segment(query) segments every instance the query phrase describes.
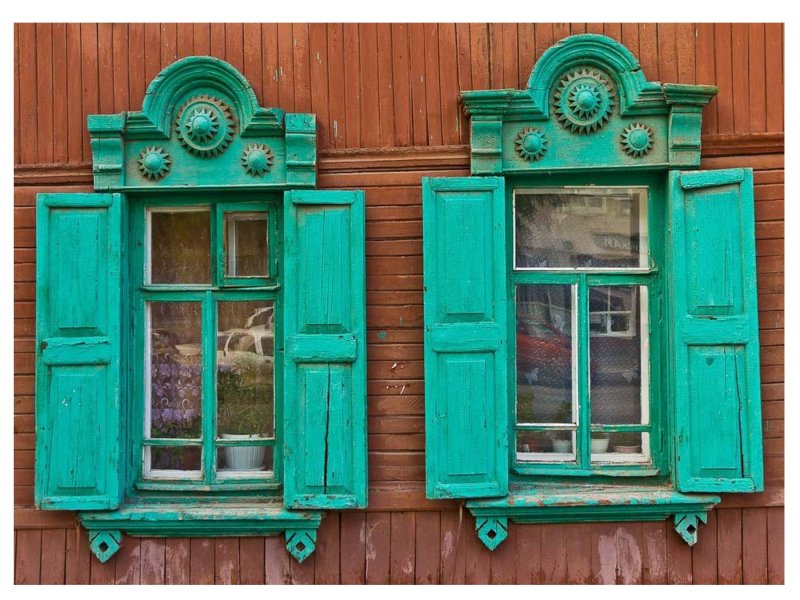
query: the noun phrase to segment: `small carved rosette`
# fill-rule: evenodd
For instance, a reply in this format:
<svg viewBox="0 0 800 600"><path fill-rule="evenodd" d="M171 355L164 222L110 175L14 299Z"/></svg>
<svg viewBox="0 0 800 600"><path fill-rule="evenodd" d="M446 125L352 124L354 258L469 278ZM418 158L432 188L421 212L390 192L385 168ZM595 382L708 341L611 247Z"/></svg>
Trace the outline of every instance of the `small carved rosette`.
<svg viewBox="0 0 800 600"><path fill-rule="evenodd" d="M190 153L200 157L212 157L217 156L226 150L233 138L235 130L235 122L230 109L223 101L208 95L200 95L190 99L180 108L176 122L176 132L181 143Z"/></svg>
<svg viewBox="0 0 800 600"><path fill-rule="evenodd" d="M270 147L264 144L249 144L242 153L241 158L241 164L247 174L256 177L260 177L269 172L274 162L274 155Z"/></svg>
<svg viewBox="0 0 800 600"><path fill-rule="evenodd" d="M634 123L625 128L620 137L620 142L625 153L634 158L640 158L649 153L654 143L654 134L652 129L647 125L640 123Z"/></svg>
<svg viewBox="0 0 800 600"><path fill-rule="evenodd" d="M519 131L515 140L515 148L518 155L523 159L530 162L536 161L542 158L548 150L549 141L540 129L530 127L526 127Z"/></svg>
<svg viewBox="0 0 800 600"><path fill-rule="evenodd" d="M151 181L158 181L166 176L170 170L171 160L168 153L162 147L148 146L141 152L137 161L139 170L143 177Z"/></svg>
<svg viewBox="0 0 800 600"><path fill-rule="evenodd" d="M588 134L600 129L608 121L615 103L615 92L608 76L597 69L590 67L583 67L574 69L562 76L558 83L554 94L553 105L559 123L568 130L579 134Z"/></svg>

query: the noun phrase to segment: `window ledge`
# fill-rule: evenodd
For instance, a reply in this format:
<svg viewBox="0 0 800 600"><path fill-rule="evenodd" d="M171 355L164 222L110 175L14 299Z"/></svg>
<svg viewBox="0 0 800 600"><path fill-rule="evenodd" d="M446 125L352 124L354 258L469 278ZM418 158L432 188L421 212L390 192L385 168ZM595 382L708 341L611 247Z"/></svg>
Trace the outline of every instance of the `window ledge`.
<svg viewBox="0 0 800 600"><path fill-rule="evenodd" d="M622 521L656 521L673 517L676 530L688 545L696 544L699 522L707 523L707 512L720 502L720 496L704 494L685 494L668 487L651 487L624 485L543 483L535 485L512 486L507 496L498 499L474 500L467 502L467 507L476 519L476 528L479 537L489 549L494 549L507 535L508 518L517 523L548 523Z"/></svg>
<svg viewBox="0 0 800 600"><path fill-rule="evenodd" d="M100 561L104 562L114 555L121 545L121 533L137 536L178 537L258 536L285 534L287 550L301 563L315 550L317 531L321 523L322 513L315 511L287 511L280 502L256 504L252 503L200 504L193 506L182 504L132 505L111 511L82 511L77 515L89 534L90 547Z"/></svg>

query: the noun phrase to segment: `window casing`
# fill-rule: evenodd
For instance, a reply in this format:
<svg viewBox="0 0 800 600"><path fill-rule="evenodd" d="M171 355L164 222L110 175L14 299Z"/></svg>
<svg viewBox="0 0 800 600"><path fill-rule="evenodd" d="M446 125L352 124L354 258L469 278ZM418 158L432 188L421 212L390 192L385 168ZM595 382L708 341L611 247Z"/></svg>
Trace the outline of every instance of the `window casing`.
<svg viewBox="0 0 800 600"><path fill-rule="evenodd" d="M282 473L281 323L282 299L278 263L281 251L278 197L266 200L226 195L156 198L130 202L133 235L131 247L131 300L134 317L132 399L130 425L134 488L140 492L152 491L237 492L279 489Z"/></svg>

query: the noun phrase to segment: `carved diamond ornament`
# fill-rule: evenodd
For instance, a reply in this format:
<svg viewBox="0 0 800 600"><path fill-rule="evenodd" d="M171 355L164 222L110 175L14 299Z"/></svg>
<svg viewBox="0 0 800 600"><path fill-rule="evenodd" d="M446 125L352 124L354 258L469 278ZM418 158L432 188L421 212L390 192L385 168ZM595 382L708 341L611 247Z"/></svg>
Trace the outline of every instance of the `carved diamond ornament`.
<svg viewBox="0 0 800 600"><path fill-rule="evenodd" d="M170 169L171 160L168 153L162 147L151 146L147 146L140 154L138 161L138 168L141 174L150 181L157 181L164 178L168 173Z"/></svg>
<svg viewBox="0 0 800 600"><path fill-rule="evenodd" d="M226 150L232 140L235 129L235 123L230 109L223 101L208 95L200 95L190 99L180 108L176 122L176 132L181 143L188 151L200 157L210 157L217 156Z"/></svg>
<svg viewBox="0 0 800 600"><path fill-rule="evenodd" d="M601 128L608 120L613 109L615 92L607 75L593 67L581 67L573 70L563 76L557 84L553 102L555 113L560 124L571 131L581 134L588 134Z"/></svg>
<svg viewBox="0 0 800 600"><path fill-rule="evenodd" d="M269 172L274 162L274 155L270 147L264 144L251 144L242 152L241 159L241 163L246 173L256 177L260 177Z"/></svg>
<svg viewBox="0 0 800 600"><path fill-rule="evenodd" d="M645 124L639 123L634 123L625 128L620 137L620 141L624 151L630 156L635 158L639 158L647 154L653 146L654 140L653 130Z"/></svg>
<svg viewBox="0 0 800 600"><path fill-rule="evenodd" d="M548 149L549 142L541 130L531 127L521 129L515 140L515 147L518 154L523 159L531 162L536 161L542 158Z"/></svg>
<svg viewBox="0 0 800 600"><path fill-rule="evenodd" d="M90 548L100 562L104 563L119 550L121 539L121 532L117 530L111 530L107 531L89 531L89 542Z"/></svg>

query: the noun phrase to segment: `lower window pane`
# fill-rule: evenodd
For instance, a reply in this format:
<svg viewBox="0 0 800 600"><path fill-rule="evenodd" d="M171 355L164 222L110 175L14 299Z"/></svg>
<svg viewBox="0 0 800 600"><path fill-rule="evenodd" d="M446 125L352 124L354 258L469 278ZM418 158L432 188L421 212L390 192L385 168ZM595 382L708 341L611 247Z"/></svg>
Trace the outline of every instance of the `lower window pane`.
<svg viewBox="0 0 800 600"><path fill-rule="evenodd" d="M648 412L647 368L648 360L647 290L646 286L599 286L590 288L589 314L590 320L590 389L591 423L596 424L648 424Z"/></svg>
<svg viewBox="0 0 800 600"><path fill-rule="evenodd" d="M218 478L230 477L259 476L273 471L274 451L273 446L231 446L218 448L217 460ZM223 434L223 439L239 439L232 436Z"/></svg>
<svg viewBox="0 0 800 600"><path fill-rule="evenodd" d="M146 432L150 438L186 438L199 439L201 435L202 362L201 355L201 305L197 302L150 302L149 307L149 410Z"/></svg>
<svg viewBox="0 0 800 600"><path fill-rule="evenodd" d="M647 462L649 458L649 434L645 432L615 432L606 434L592 434L591 450L592 454L591 458L593 462Z"/></svg>
<svg viewBox="0 0 800 600"><path fill-rule="evenodd" d="M274 403L274 303L270 301L249 301L243 302L225 301L218 303L217 370L218 437L234 436L273 438L275 434Z"/></svg>
<svg viewBox="0 0 800 600"><path fill-rule="evenodd" d="M560 284L521 284L516 287L516 369L517 391L517 423L574 423L575 410L573 388L574 384L573 319L573 286Z"/></svg>
<svg viewBox="0 0 800 600"><path fill-rule="evenodd" d="M539 461L574 460L575 435L574 431L518 431L516 447L517 451L517 462Z"/></svg>
<svg viewBox="0 0 800 600"><path fill-rule="evenodd" d="M148 475L154 477L174 477L174 473L158 473L180 471L187 472L185 476L191 476L191 472L200 472L201 466L202 449L198 447L162 447L145 447L145 461L148 468L144 471Z"/></svg>

